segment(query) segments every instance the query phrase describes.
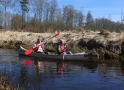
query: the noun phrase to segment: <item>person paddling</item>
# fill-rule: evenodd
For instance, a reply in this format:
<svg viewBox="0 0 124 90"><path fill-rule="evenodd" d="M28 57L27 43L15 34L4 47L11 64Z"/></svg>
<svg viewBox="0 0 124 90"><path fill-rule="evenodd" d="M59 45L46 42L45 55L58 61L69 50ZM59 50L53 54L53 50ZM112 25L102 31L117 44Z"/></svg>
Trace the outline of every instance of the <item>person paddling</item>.
<svg viewBox="0 0 124 90"><path fill-rule="evenodd" d="M57 44L57 54L61 54L65 53L66 49L65 50L66 44L66 42L65 44L63 39L60 39L58 43Z"/></svg>
<svg viewBox="0 0 124 90"><path fill-rule="evenodd" d="M46 43L47 43L47 41L43 42L40 36L39 36L36 43L34 44L33 49L34 51L40 53L44 52Z"/></svg>

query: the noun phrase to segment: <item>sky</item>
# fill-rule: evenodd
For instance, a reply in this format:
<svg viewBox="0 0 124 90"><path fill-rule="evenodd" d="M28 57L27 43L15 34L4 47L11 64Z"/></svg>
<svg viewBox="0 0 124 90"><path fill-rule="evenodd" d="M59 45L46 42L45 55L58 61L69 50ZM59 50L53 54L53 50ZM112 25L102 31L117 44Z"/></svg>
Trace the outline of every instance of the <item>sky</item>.
<svg viewBox="0 0 124 90"><path fill-rule="evenodd" d="M87 14L89 10L90 11L92 16L94 17L92 18L107 18L113 21L117 21L121 22L121 16L124 16L124 14L121 13L124 13L124 0L57 0L57 2L60 8L61 7L65 5L73 5L75 9L83 10L82 11L86 17Z"/></svg>

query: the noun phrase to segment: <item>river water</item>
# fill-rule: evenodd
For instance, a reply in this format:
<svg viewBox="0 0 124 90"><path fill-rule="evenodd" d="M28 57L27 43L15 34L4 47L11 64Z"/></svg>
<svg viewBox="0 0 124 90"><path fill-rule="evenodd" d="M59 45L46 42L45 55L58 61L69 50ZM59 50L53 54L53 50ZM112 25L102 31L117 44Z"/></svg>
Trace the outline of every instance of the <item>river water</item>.
<svg viewBox="0 0 124 90"><path fill-rule="evenodd" d="M7 82L7 80L12 83L10 84L14 87L19 87L24 89L22 90L124 90L124 63L117 60L100 60L97 62L87 62L77 61L79 62L73 61L60 61L41 59L31 57L23 56L18 55L18 51L17 50L7 49L0 49L0 73L1 73Z"/></svg>

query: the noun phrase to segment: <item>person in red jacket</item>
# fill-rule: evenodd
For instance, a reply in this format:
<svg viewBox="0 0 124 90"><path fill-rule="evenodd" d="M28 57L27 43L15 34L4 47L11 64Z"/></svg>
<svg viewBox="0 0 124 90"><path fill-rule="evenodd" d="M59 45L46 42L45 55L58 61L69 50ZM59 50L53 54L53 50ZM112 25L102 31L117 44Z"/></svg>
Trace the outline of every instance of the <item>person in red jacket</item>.
<svg viewBox="0 0 124 90"><path fill-rule="evenodd" d="M35 52L41 52L39 53L44 52L46 43L48 42L46 40L44 43L39 35L39 38L38 38L36 43L35 43L33 48Z"/></svg>

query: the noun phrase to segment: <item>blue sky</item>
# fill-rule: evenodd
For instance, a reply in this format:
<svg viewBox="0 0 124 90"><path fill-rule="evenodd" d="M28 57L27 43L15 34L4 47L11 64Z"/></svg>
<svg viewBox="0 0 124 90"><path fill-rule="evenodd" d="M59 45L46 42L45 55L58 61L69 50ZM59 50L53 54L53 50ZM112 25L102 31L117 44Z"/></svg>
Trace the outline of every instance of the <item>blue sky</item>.
<svg viewBox="0 0 124 90"><path fill-rule="evenodd" d="M57 2L60 8L61 7L64 5L73 5L75 9L77 9L82 10L85 16L86 16L88 11L91 11L92 16L95 18L103 18L101 17L107 18L113 21L121 21L121 16L122 10L124 13L124 0L57 0Z"/></svg>

